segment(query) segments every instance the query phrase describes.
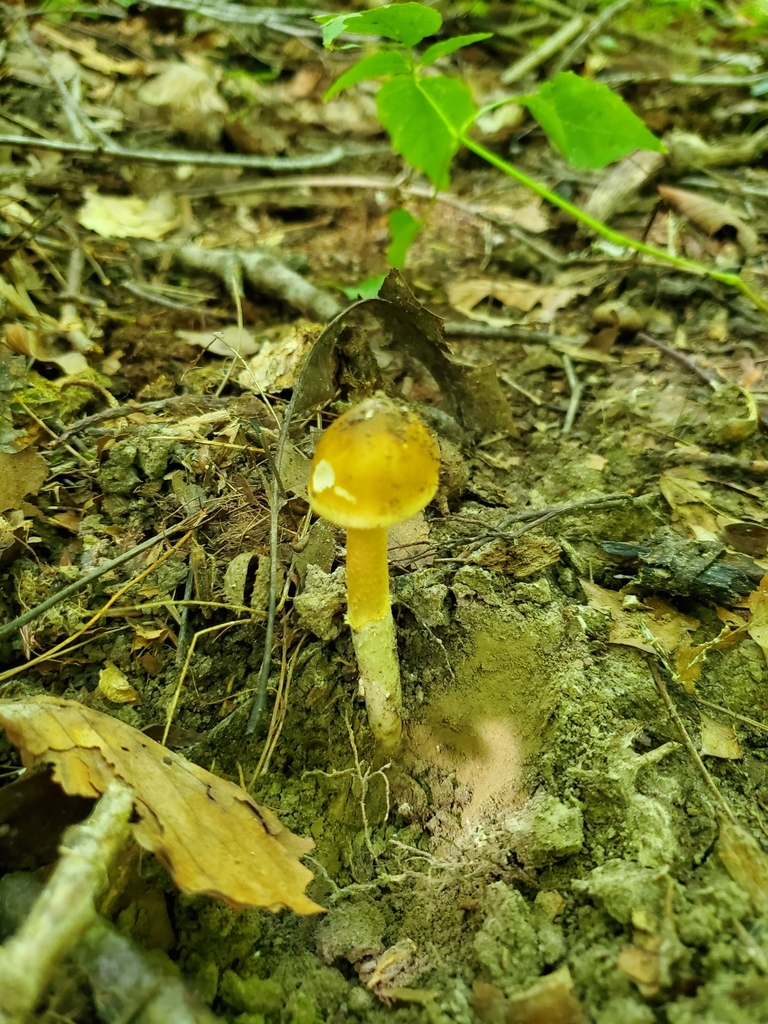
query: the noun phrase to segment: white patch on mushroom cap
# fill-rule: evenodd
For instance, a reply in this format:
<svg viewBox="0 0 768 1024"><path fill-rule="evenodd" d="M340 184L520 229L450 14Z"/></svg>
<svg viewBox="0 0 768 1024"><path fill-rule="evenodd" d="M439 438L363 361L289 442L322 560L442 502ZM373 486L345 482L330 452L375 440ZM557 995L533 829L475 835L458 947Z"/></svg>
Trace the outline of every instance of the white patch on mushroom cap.
<svg viewBox="0 0 768 1024"><path fill-rule="evenodd" d="M326 460L320 460L315 467L312 477L312 488L317 494L335 485L335 473L331 464Z"/></svg>
<svg viewBox="0 0 768 1024"><path fill-rule="evenodd" d="M356 504L358 500L351 493L344 488L337 485L333 487L334 494L343 499L351 503Z"/></svg>

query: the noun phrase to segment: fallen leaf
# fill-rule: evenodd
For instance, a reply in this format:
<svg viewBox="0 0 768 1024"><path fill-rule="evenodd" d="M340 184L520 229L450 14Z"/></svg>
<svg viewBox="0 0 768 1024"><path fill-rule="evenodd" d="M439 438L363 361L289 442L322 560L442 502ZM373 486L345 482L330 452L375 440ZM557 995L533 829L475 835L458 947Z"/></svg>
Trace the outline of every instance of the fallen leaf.
<svg viewBox="0 0 768 1024"><path fill-rule="evenodd" d="M107 662L104 668L100 671L97 691L100 696L113 703L139 705L141 701L140 695L130 683L124 673L113 663Z"/></svg>
<svg viewBox="0 0 768 1024"><path fill-rule="evenodd" d="M48 466L46 461L34 447L29 447L15 454L0 453L0 513L10 509L19 510L25 496L29 494L37 494L48 474Z"/></svg>
<svg viewBox="0 0 768 1024"><path fill-rule="evenodd" d="M716 850L730 876L750 897L760 914L768 913L768 857L752 834L740 824L724 817L721 821Z"/></svg>
<svg viewBox="0 0 768 1024"><path fill-rule="evenodd" d="M258 350L259 346L251 332L236 325L230 325L221 329L198 332L176 330L176 336L191 345L197 346L214 355L230 358L234 355L250 356Z"/></svg>
<svg viewBox="0 0 768 1024"><path fill-rule="evenodd" d="M736 229L738 240L747 255L755 255L759 249L759 240L756 231L744 222L738 213L728 204L724 204L692 192L660 184L657 188L660 195L707 232L711 236L728 224Z"/></svg>
<svg viewBox="0 0 768 1024"><path fill-rule="evenodd" d="M265 341L256 355L252 357L237 378L238 382L241 386L258 393L272 393L292 388L296 382L302 366L319 335L316 326L300 321L283 337L274 341Z"/></svg>
<svg viewBox="0 0 768 1024"><path fill-rule="evenodd" d="M179 223L178 205L171 193L160 193L147 200L134 196L116 196L102 195L92 190L85 190L86 199L78 213L78 221L84 227L105 238L140 238L158 241Z"/></svg>
<svg viewBox="0 0 768 1024"><path fill-rule="evenodd" d="M511 324L516 321L492 316L474 309L484 299L492 298L505 305L527 313L537 306L541 307L536 317L539 321L550 322L558 310L566 306L578 295L590 294L594 284L579 284L568 286L557 286L538 285L522 279L481 278L474 279L455 281L448 288L448 298L451 305L469 318L495 324Z"/></svg>
<svg viewBox="0 0 768 1024"><path fill-rule="evenodd" d="M165 864L179 887L185 892L219 897L235 908L258 907L276 911L286 906L301 914L317 913L322 909L303 893L313 874L298 861L314 844L286 830L272 813L254 803L243 789L204 770L122 722L70 700L44 696L25 701L0 700L0 721L12 742L21 748L23 765L28 768L47 763L54 765L54 778L68 794L96 798L116 779L133 789L135 808L140 820L132 826L135 839L143 848L153 852Z"/></svg>
<svg viewBox="0 0 768 1024"><path fill-rule="evenodd" d="M517 991L508 999L505 1024L586 1024L587 1018L581 1004L573 991L573 980L568 967L564 966L540 978L525 988Z"/></svg>
<svg viewBox="0 0 768 1024"><path fill-rule="evenodd" d="M718 636L709 641L695 645L691 645L689 637L684 638L675 653L675 673L678 682L682 684L689 694L695 693L695 683L701 672L706 657L710 651L722 649L739 642L746 636L747 631L743 619L735 623L728 623Z"/></svg>
<svg viewBox="0 0 768 1024"><path fill-rule="evenodd" d="M701 727L701 746L700 753L704 756L711 756L722 759L741 759L742 753L739 742L733 727L716 721L700 711Z"/></svg>
<svg viewBox="0 0 768 1024"><path fill-rule="evenodd" d="M643 604L637 608L625 608L623 594L600 587L588 580L581 580L581 585L587 597L589 606L610 614L614 624L609 635L609 642L639 649L649 653L656 653L656 645L667 654L674 652L683 641L687 633L695 631L699 625L699 621L683 614L659 597L649 596L643 599Z"/></svg>
<svg viewBox="0 0 768 1024"><path fill-rule="evenodd" d="M585 462L586 467L591 470L599 472L602 472L608 463L608 459L598 454L592 453L587 455Z"/></svg>
<svg viewBox="0 0 768 1024"><path fill-rule="evenodd" d="M139 99L146 104L166 110L171 127L198 139L216 140L220 132L224 116L228 111L228 106L218 92L213 74L201 67L194 67L184 63L179 63L143 85L138 93Z"/></svg>
<svg viewBox="0 0 768 1024"><path fill-rule="evenodd" d="M768 574L766 574L756 589L747 599L747 605L752 614L751 618L746 627L747 631L751 637L761 648L768 661Z"/></svg>

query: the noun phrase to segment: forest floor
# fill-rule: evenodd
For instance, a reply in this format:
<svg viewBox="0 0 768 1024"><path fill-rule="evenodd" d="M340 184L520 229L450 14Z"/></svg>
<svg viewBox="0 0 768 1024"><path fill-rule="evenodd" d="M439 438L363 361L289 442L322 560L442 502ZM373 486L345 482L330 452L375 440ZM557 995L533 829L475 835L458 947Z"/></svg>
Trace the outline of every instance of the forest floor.
<svg viewBox="0 0 768 1024"><path fill-rule="evenodd" d="M54 695L119 720L247 792L295 834L311 841L309 895L326 913L237 909L212 896L181 893L163 864L129 844L118 857L100 912L132 949L154 951L135 978L109 961L108 938L75 947L58 966L33 1016L36 1021L234 1021L238 1024L584 1024L759 1024L768 1020L768 649L768 316L726 285L673 270L589 236L564 215L468 153L459 153L450 190L437 195L394 154L376 118L375 85L363 84L324 104L322 95L357 52L323 50L316 25L298 9L104 2L6 6L0 98L0 233L0 623L26 621L0 633L0 695L4 702ZM768 295L768 24L761 4L613 4L607 18L588 3L576 33L545 60L516 65L579 13L558 0L444 5L444 35L493 30L495 37L447 59L443 73L461 75L479 104L534 90L547 75L567 67L614 87L670 149L668 158L636 154L606 171L574 171L520 106L511 102L480 119L477 138L550 188L628 235L741 277ZM404 742L385 762L369 735L344 608L344 534L308 511L308 466L320 432L343 409L380 389L412 405L439 439L444 470L435 502L390 536L392 590L404 686ZM0 733L0 940L20 923L13 909L48 876L62 829L91 808L21 767L19 751ZM402 270L387 277L388 213L400 204L427 221ZM156 1014L157 981L180 969L191 1001ZM254 701L266 694L264 714L248 731ZM190 843L206 845L205 827L191 825Z"/></svg>

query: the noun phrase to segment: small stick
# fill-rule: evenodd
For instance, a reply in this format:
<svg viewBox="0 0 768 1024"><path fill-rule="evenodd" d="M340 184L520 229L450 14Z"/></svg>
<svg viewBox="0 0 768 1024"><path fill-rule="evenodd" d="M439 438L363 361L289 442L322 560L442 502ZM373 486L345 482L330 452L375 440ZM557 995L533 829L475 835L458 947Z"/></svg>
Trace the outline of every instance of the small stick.
<svg viewBox="0 0 768 1024"><path fill-rule="evenodd" d="M563 366L571 394L568 407L562 429L562 434L569 434L573 427L581 401L585 385L578 377L572 359L566 354L562 354L562 360Z"/></svg>
<svg viewBox="0 0 768 1024"><path fill-rule="evenodd" d="M668 690L654 661L649 659L648 663L659 693L668 710L670 716L677 728L685 745L705 783L720 807L723 813L733 825L740 827L738 820L730 806L718 788L703 761L693 742L677 709L669 694Z"/></svg>
<svg viewBox="0 0 768 1024"><path fill-rule="evenodd" d="M298 170L329 166L340 161L348 155L357 155L356 151L337 145L323 153L296 157L265 157L246 154L211 153L194 151L127 149L115 143L108 147L96 143L32 138L24 135L0 134L0 146L28 146L32 148L94 156L111 156L130 161L257 169L282 170Z"/></svg>
<svg viewBox="0 0 768 1024"><path fill-rule="evenodd" d="M584 30L562 53L549 72L548 77L552 78L558 73L569 67L582 47L595 35L615 16L631 4L633 0L614 0L616 1L603 9L598 16L591 20Z"/></svg>
<svg viewBox="0 0 768 1024"><path fill-rule="evenodd" d="M129 832L129 820L133 806L133 791L124 784L112 782L86 821L67 832L60 849L60 857L51 877L16 934L0 950L0 1024L23 1024L34 1009L57 963L67 954L96 918L94 900L107 884L107 869Z"/></svg>
<svg viewBox="0 0 768 1024"><path fill-rule="evenodd" d="M501 82L506 85L519 81L527 74L545 62L580 33L584 26L585 20L583 15L579 14L569 20L556 32L551 35L537 48L527 54L504 71L501 75Z"/></svg>
<svg viewBox="0 0 768 1024"><path fill-rule="evenodd" d="M666 345L644 332L640 331L635 335L639 340L652 345L690 371L698 376L712 387L717 388L722 382L716 372L705 368L679 350Z"/></svg>

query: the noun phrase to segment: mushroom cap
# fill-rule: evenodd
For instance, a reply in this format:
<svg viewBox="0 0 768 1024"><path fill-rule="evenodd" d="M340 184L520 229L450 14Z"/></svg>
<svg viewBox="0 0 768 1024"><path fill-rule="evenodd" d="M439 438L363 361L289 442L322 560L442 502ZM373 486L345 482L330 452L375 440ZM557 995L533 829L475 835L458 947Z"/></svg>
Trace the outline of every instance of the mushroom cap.
<svg viewBox="0 0 768 1024"><path fill-rule="evenodd" d="M326 429L319 442L311 466L308 492L311 508L320 516L347 529L367 529L387 527L410 518L426 506L437 491L440 463L439 448L417 415L385 397L375 397L366 400L343 414Z"/></svg>

